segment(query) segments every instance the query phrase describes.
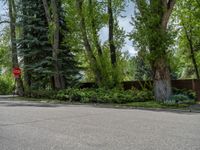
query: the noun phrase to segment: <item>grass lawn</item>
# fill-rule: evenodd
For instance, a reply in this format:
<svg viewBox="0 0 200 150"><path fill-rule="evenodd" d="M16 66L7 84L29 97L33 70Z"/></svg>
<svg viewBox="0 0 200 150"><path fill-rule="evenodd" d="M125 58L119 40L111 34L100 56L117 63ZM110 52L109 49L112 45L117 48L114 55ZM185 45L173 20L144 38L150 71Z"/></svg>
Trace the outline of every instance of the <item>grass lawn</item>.
<svg viewBox="0 0 200 150"><path fill-rule="evenodd" d="M149 101L147 102L135 102L124 104L122 105L125 106L133 107L148 108L154 108L159 109L157 108L168 109L187 109L193 104L183 104L169 105L161 103L154 101Z"/></svg>

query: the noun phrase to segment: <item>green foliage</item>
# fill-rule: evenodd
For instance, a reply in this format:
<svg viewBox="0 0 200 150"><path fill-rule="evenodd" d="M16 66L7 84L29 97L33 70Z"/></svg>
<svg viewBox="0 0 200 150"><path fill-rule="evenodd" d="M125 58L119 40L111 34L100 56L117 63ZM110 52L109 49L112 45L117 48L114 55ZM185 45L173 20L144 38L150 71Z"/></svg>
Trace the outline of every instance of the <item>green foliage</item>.
<svg viewBox="0 0 200 150"><path fill-rule="evenodd" d="M30 90L26 89L25 93L25 97L36 98L41 99L39 98L50 99L56 99L57 92L52 90L34 90L28 89Z"/></svg>
<svg viewBox="0 0 200 150"><path fill-rule="evenodd" d="M193 99L194 101L197 97L196 92L192 90L183 89L179 89L173 88L173 91L174 95L184 95L188 96L189 99Z"/></svg>
<svg viewBox="0 0 200 150"><path fill-rule="evenodd" d="M190 104L194 104L195 102L195 100L194 99L190 99L187 95L181 94L177 94L179 95L173 95L170 100L166 101L164 101L164 104L170 105L181 104L188 104L186 103Z"/></svg>
<svg viewBox="0 0 200 150"><path fill-rule="evenodd" d="M86 103L90 102L95 103L119 103L119 104L131 102L142 101L148 101L153 99L153 97L152 92L148 91L131 91L133 90L125 91L117 89L104 89L100 88L98 89L68 89L64 91L60 91L57 96L58 96L59 99L72 101L76 101Z"/></svg>
<svg viewBox="0 0 200 150"><path fill-rule="evenodd" d="M153 1L137 0L133 0L135 3L135 14L132 18L132 23L133 27L134 27L132 31L129 35L130 39L133 39L133 44L138 52L138 56L135 59L135 78L141 80L152 79L153 77L153 72L157 71L155 70L158 65L156 62L157 60L162 59L164 60L166 65L168 66L170 60L169 58L169 54L171 51L175 41L174 42L175 33L172 27L168 26L167 28L163 27L162 21L167 18L163 18L163 14L165 13L166 9L161 7L165 7L161 1L157 0Z"/></svg>
<svg viewBox="0 0 200 150"><path fill-rule="evenodd" d="M183 1L181 0L177 0L177 3L175 9L174 9L171 23L174 27L174 28L178 33L176 38L177 40L176 46L174 50L173 62L174 66L173 70L176 74L178 78L187 79L192 79L196 78L195 72L194 65L191 58L191 49L190 45L192 42L192 46L194 50L194 58L196 59L197 65L198 66L200 65L200 53L199 48L200 42L199 38L200 34L200 27L199 29L200 23L200 17L199 19L200 11L200 6L197 0L187 0ZM199 68L199 66L198 69L200 72Z"/></svg>
<svg viewBox="0 0 200 150"><path fill-rule="evenodd" d="M115 87L120 86L121 81L123 80L124 72L124 62L123 58L119 52L116 59L118 60L116 65L114 68L110 62L110 55L109 50L105 48L104 51L103 55L97 60L99 69L101 73L102 81L100 85L98 86L106 88L111 88Z"/></svg>
<svg viewBox="0 0 200 150"><path fill-rule="evenodd" d="M78 51L77 56L76 54L77 59L81 60L81 64L84 69L82 71L84 75L84 80L91 82L91 81L96 82L95 77L100 75L101 80L100 87L112 88L119 85L119 84L123 79L124 74L124 70L123 57L122 58L123 53L120 52L125 42L125 33L123 29L119 27L118 18L123 10L125 6L125 2L117 0L112 0L113 6L112 5L114 20L114 43L117 50L117 62L116 66L112 66L110 58L109 46L108 39L102 44L99 34L103 28L108 28L108 24L109 16L107 10L107 2L102 2L95 0L91 3L87 0L83 2L83 10L82 14L85 21L87 36L90 45L95 58L97 62L90 63L91 59L85 51L83 41L83 36L80 30L80 15L77 11L74 6L76 1L72 0L64 0L65 7L64 7L67 13L66 20L69 25L70 30L74 30L72 34L68 34L66 39L72 47L74 51ZM97 42L102 51L102 56L99 55L97 49ZM96 75L95 68L100 72Z"/></svg>
<svg viewBox="0 0 200 150"><path fill-rule="evenodd" d="M37 89L48 89L53 88L53 75L57 72L55 68L55 62L52 49L52 32L54 32L55 24L48 25L42 1L36 0L35 1L29 0L23 0L19 2L19 10L20 14L19 21L19 26L21 30L18 42L20 55L23 59L24 74L25 82L26 86L31 86L28 88ZM75 85L80 76L78 72L79 70L78 63L74 58L74 54L71 50L70 46L65 40L65 34L71 32L66 25L65 16L64 11L61 5L59 5L59 14L58 14L60 21L59 49L59 53L57 57L59 65L59 74L64 77L65 86L68 87Z"/></svg>
<svg viewBox="0 0 200 150"><path fill-rule="evenodd" d="M148 60L148 53L141 50L138 52L138 56L133 57L132 60L134 61L135 69L134 74L135 72L135 80L152 80L153 76L153 74L150 63Z"/></svg>
<svg viewBox="0 0 200 150"><path fill-rule="evenodd" d="M13 90L12 92L13 88L13 81L12 77L8 75L3 75L5 76L0 76L0 95L5 95L12 94Z"/></svg>
<svg viewBox="0 0 200 150"><path fill-rule="evenodd" d="M50 44L48 40L48 27L43 6L41 2L37 0L33 1L29 0L23 0L18 3L19 7L20 16L19 17L19 22L18 22L20 30L18 40L18 48L19 54L23 60L23 68L24 72L25 84L27 86L31 86L28 88L39 89L42 87L46 88L46 86L49 86L49 81L53 73L52 64L52 59L51 48Z"/></svg>
<svg viewBox="0 0 200 150"><path fill-rule="evenodd" d="M59 100L72 102L91 103L113 103L122 104L132 102L143 102L153 100L153 93L150 91L145 90L143 91L132 90L126 91L121 90L117 89L105 89L101 88L97 89L78 89L70 88L57 92L47 91L29 91L27 94L28 97L39 98L57 99Z"/></svg>
<svg viewBox="0 0 200 150"><path fill-rule="evenodd" d="M154 99L153 92L145 89L140 91L138 90L129 90L125 91L121 89L109 89L109 90L104 88L90 89L69 88L64 90L56 92L54 91L49 91L45 90L35 91L34 90L26 92L26 96L33 98L59 100L65 102L70 102L87 103L91 103L112 104L123 104L126 106L140 107L161 108L166 108L170 107L174 108L179 107L183 107L188 106L195 103L195 100L193 96L194 92L186 90L180 90L174 89L174 93L175 93L171 98L171 99L162 103L156 102Z"/></svg>
<svg viewBox="0 0 200 150"><path fill-rule="evenodd" d="M190 90L182 89L178 89L174 88L173 90L173 94L175 95L171 96L170 100L164 102L164 104L170 105L179 104L191 104L195 103L196 97L196 93L194 91Z"/></svg>
<svg viewBox="0 0 200 150"><path fill-rule="evenodd" d="M9 30L6 26L3 30L2 28L2 34L0 36L0 68L2 67L6 67L6 68L11 66L11 54L9 44L10 40L9 42Z"/></svg>

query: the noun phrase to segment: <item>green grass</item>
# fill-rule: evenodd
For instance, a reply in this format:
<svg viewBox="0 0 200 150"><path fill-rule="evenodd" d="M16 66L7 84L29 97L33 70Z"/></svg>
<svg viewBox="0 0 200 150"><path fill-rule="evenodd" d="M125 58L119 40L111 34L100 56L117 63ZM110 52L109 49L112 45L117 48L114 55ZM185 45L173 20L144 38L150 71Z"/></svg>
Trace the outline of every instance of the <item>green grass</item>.
<svg viewBox="0 0 200 150"><path fill-rule="evenodd" d="M192 105L190 104L180 104L172 105L168 105L154 101L150 101L146 102L135 102L124 104L123 106L133 107L140 108L151 108L160 109L158 108L165 109L186 109L190 106Z"/></svg>

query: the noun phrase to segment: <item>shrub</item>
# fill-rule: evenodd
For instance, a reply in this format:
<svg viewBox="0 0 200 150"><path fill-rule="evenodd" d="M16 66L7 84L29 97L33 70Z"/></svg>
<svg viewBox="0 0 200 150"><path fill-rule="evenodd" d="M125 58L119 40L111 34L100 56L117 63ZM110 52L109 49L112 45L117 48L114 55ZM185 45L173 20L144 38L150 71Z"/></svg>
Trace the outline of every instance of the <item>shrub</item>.
<svg viewBox="0 0 200 150"><path fill-rule="evenodd" d="M120 104L132 102L143 102L153 100L153 93L150 91L145 90L143 91L131 90L127 91L116 89L106 89L102 88L94 89L81 89L70 88L56 92L54 91L46 91L42 90L38 91L30 91L26 92L26 96L36 98L41 98L56 99L64 101L76 102L87 103L116 103Z"/></svg>
<svg viewBox="0 0 200 150"><path fill-rule="evenodd" d="M133 102L137 102L142 101L142 102L151 100L153 99L153 95L151 91L133 91L131 90L127 91L116 89L105 89L101 88L97 89L70 89L72 88L64 90L58 92L56 96L57 99L67 101L72 101L76 102L89 103L89 102L94 103L120 103L118 104Z"/></svg>
<svg viewBox="0 0 200 150"><path fill-rule="evenodd" d="M188 96L190 100L191 99L196 99L197 97L196 96L196 92L192 90L183 89L179 89L173 88L173 94L175 95L179 95L179 94Z"/></svg>
<svg viewBox="0 0 200 150"><path fill-rule="evenodd" d="M7 76L1 76L0 79L0 95L5 95L12 94L13 86L13 81L11 77Z"/></svg>
<svg viewBox="0 0 200 150"><path fill-rule="evenodd" d="M26 97L35 98L43 98L52 99L56 99L57 93L56 91L46 90L27 90L25 91L25 95Z"/></svg>
<svg viewBox="0 0 200 150"><path fill-rule="evenodd" d="M177 104L191 104L195 102L195 100L190 98L188 95L182 94L175 94L177 95L173 95L170 99L170 100L164 102L164 104L172 105Z"/></svg>

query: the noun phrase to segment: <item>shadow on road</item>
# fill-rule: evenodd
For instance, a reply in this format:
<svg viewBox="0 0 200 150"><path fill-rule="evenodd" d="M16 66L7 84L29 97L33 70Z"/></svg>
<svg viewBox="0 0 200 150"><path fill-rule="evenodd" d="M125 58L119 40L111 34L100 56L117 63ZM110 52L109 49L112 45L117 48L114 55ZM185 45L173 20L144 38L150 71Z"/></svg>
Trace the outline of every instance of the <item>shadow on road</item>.
<svg viewBox="0 0 200 150"><path fill-rule="evenodd" d="M29 103L21 102L7 101L0 101L0 106L2 106L6 107L4 106L9 107L58 107L58 105L49 104L37 103Z"/></svg>

